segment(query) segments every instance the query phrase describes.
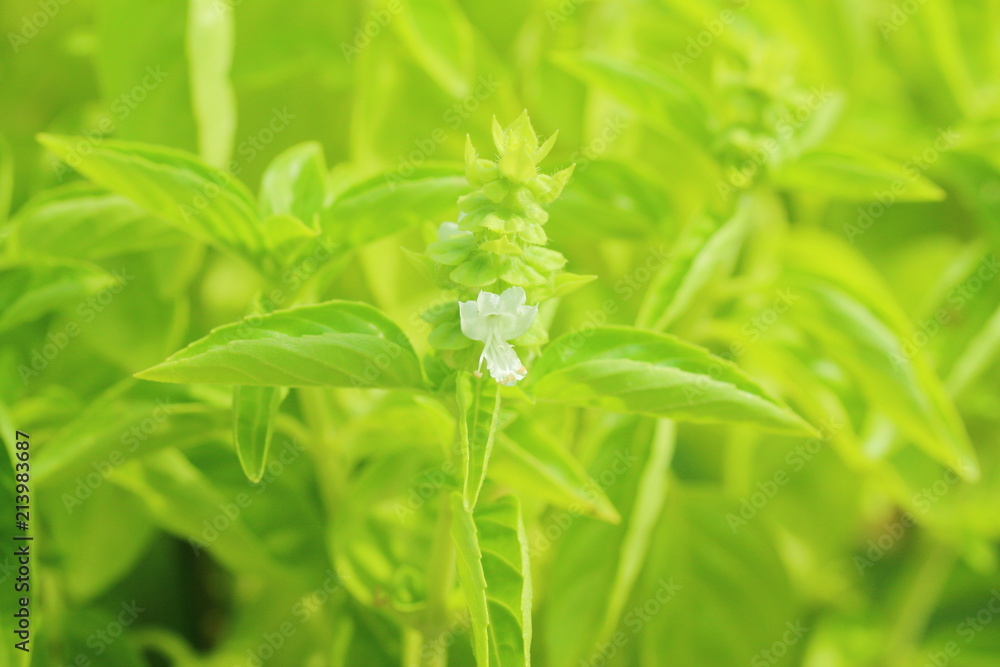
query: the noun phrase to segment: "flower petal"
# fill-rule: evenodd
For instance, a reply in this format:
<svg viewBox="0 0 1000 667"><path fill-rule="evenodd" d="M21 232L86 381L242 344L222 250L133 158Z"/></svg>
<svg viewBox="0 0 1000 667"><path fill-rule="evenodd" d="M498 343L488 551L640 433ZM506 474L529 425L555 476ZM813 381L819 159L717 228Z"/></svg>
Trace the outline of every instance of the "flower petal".
<svg viewBox="0 0 1000 667"><path fill-rule="evenodd" d="M477 301L459 302L461 330L463 334L470 339L485 342L489 340L491 336L491 327L488 319L481 314Z"/></svg>
<svg viewBox="0 0 1000 667"><path fill-rule="evenodd" d="M445 241L461 233L462 233L457 224L453 222L442 222L438 228L437 233L439 241ZM471 235L470 231L466 233Z"/></svg>
<svg viewBox="0 0 1000 667"><path fill-rule="evenodd" d="M502 312L509 314L516 314L519 308L526 304L526 294L523 288L518 286L514 286L509 288L502 293L499 298L500 308Z"/></svg>
<svg viewBox="0 0 1000 667"><path fill-rule="evenodd" d="M527 372L512 346L504 342L494 342L487 344L484 350L488 368L493 379L504 386L512 386L525 377Z"/></svg>
<svg viewBox="0 0 1000 667"><path fill-rule="evenodd" d="M499 339L506 341L512 340L524 334L531 326L534 321L538 311L538 306L520 306L515 314L503 316L497 324L496 329L496 334Z"/></svg>
<svg viewBox="0 0 1000 667"><path fill-rule="evenodd" d="M500 296L494 293L486 291L480 291L477 301L477 305L481 316L496 315L501 313Z"/></svg>

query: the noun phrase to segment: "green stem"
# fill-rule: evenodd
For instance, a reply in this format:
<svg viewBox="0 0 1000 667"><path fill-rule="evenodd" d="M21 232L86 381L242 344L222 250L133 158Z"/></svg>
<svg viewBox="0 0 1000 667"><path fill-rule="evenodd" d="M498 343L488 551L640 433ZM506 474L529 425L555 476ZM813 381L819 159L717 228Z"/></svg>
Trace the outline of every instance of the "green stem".
<svg viewBox="0 0 1000 667"><path fill-rule="evenodd" d="M327 507L332 510L337 507L339 499L345 488L346 476L342 460L342 453L336 442L336 426L332 416L332 406L327 389L319 387L307 387L298 389L304 418L312 434L312 442L305 443L313 455L313 460L319 471L319 478Z"/></svg>
<svg viewBox="0 0 1000 667"><path fill-rule="evenodd" d="M436 525L433 545L427 575L428 597L426 615L423 631L423 644L420 651L420 667L447 667L447 651L445 645L440 640L448 629L450 618L449 598L454 584L456 554L451 535L452 512L449 494L443 492Z"/></svg>
<svg viewBox="0 0 1000 667"><path fill-rule="evenodd" d="M885 648L886 664L902 664L918 640L935 608L941 592L954 566L956 557L952 549L946 545L928 539L918 545L915 561L900 583L901 591L896 600L887 633Z"/></svg>
<svg viewBox="0 0 1000 667"><path fill-rule="evenodd" d="M403 634L402 663L403 667L420 667L423 642L423 635L418 631L412 628L404 627Z"/></svg>

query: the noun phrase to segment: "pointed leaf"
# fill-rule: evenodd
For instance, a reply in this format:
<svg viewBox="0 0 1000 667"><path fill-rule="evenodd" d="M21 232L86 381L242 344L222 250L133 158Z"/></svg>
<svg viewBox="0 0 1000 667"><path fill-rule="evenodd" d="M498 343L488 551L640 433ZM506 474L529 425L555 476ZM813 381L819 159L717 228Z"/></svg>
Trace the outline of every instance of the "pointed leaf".
<svg viewBox="0 0 1000 667"><path fill-rule="evenodd" d="M363 181L340 193L321 213L321 225L324 235L333 242L356 246L363 245L406 228L429 220L440 221L454 209L455 200L470 189L463 169L443 167L422 167L406 177L394 171Z"/></svg>
<svg viewBox="0 0 1000 667"><path fill-rule="evenodd" d="M667 335L623 327L599 327L588 331L564 336L549 344L529 376L530 388L539 399L586 407L667 417L681 421L712 423L749 423L780 432L814 434L813 429L797 415L767 393L737 367L701 348Z"/></svg>
<svg viewBox="0 0 1000 667"><path fill-rule="evenodd" d="M0 267L0 333L22 324L33 321L49 312L82 304L87 296L105 288L121 284L115 278L96 267L77 263L33 262L29 264L20 264Z"/></svg>
<svg viewBox="0 0 1000 667"><path fill-rule="evenodd" d="M146 506L154 520L165 529L201 549L206 549L233 571L251 573L276 572L277 566L261 537L252 530L243 516L229 517L228 527L224 530L211 529L213 520L217 522L223 508L233 505L232 498L222 492L194 465L179 450L162 450L141 461L130 461L117 470L111 480L134 493Z"/></svg>
<svg viewBox="0 0 1000 667"><path fill-rule="evenodd" d="M650 450L649 457L643 470L636 493L636 497L619 550L618 562L609 597L600 635L602 639L611 638L620 620L625 607L646 560L652 535L666 502L671 463L674 453L676 430L674 424L668 420L659 420Z"/></svg>
<svg viewBox="0 0 1000 667"><path fill-rule="evenodd" d="M26 256L42 255L65 258L95 260L177 244L187 239L181 232L155 218L125 197L110 193L89 183L78 181L44 192L20 209L12 222L12 244L19 254Z"/></svg>
<svg viewBox="0 0 1000 667"><path fill-rule="evenodd" d="M499 434L491 462L490 477L513 489L536 496L564 509L580 513L613 523L620 521L620 516L598 483L589 476L584 467L549 434L526 419L518 419Z"/></svg>
<svg viewBox="0 0 1000 667"><path fill-rule="evenodd" d="M773 178L779 186L853 200L864 201L875 200L879 195L892 197L893 201L936 201L945 198L944 191L928 179L912 169L881 156L858 149L843 147L836 147L808 152L790 163L776 173Z"/></svg>
<svg viewBox="0 0 1000 667"><path fill-rule="evenodd" d="M463 461L463 497L466 508L470 511L474 509L487 473L487 469L494 444L500 409L500 393L495 383L479 378L474 381L469 373L461 373L457 379L457 399L460 417L459 422Z"/></svg>
<svg viewBox="0 0 1000 667"><path fill-rule="evenodd" d="M636 111L651 126L671 136L690 138L702 146L709 146L710 136L706 123L710 116L702 96L685 78L667 70L653 61L630 63L594 53L577 56L560 55L556 59L556 64L586 83L607 91Z"/></svg>
<svg viewBox="0 0 1000 667"><path fill-rule="evenodd" d="M697 222L679 240L666 264L656 275L640 310L637 325L658 330L665 330L694 305L712 280L731 266L735 260L748 229L747 207L742 207L732 219L720 226L708 219Z"/></svg>
<svg viewBox="0 0 1000 667"><path fill-rule="evenodd" d="M856 250L827 234L803 232L792 237L787 252L791 277L790 289L804 297L789 313L801 329L809 333L824 353L853 375L858 386L872 404L889 416L900 430L942 463L973 479L977 477L979 468L976 455L957 409L926 359L920 345L915 344L914 328L876 272Z"/></svg>
<svg viewBox="0 0 1000 667"><path fill-rule="evenodd" d="M480 506L473 515L467 511L459 494L452 495L453 524L452 532L457 548L459 564L459 579L470 610L474 650L478 667L530 667L532 591L527 541L519 501L512 496L505 496L490 504Z"/></svg>
<svg viewBox="0 0 1000 667"><path fill-rule="evenodd" d="M283 214L293 215L310 227L318 228L318 215L325 203L327 170L322 146L315 142L307 142L292 147L284 151L269 164L262 180L260 199L261 212L264 216Z"/></svg>
<svg viewBox="0 0 1000 667"><path fill-rule="evenodd" d="M325 303L298 307L249 317L240 322L218 328L157 366L136 375L143 379L165 382L294 387L317 386L392 387L419 387L423 384L420 366L414 350L403 332L381 312L366 304L331 300Z"/></svg>
<svg viewBox="0 0 1000 667"><path fill-rule="evenodd" d="M265 251L265 242L256 211L256 203L246 187L231 175L203 164L195 157L182 151L137 143L106 140L92 147L87 140L41 134L39 140L75 169L97 184L128 198L150 213L172 224L198 239L253 260L260 258ZM81 143L91 148L86 152L76 150Z"/></svg>
<svg viewBox="0 0 1000 667"><path fill-rule="evenodd" d="M287 394L287 389L279 387L242 386L236 385L233 390L234 443L241 466L248 479L255 483L260 481L263 476L272 439L275 418L281 403Z"/></svg>

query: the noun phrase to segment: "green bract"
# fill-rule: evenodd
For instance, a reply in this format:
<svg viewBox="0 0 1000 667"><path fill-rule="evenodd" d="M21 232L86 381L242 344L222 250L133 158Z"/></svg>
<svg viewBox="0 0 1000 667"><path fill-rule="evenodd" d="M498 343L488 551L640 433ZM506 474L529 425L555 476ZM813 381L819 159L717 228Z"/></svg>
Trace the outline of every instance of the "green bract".
<svg viewBox="0 0 1000 667"><path fill-rule="evenodd" d="M0 667L997 667L1000 655L1000 0L678 0L585 2L581 0L2 0L0 11L0 408Z"/></svg>
<svg viewBox="0 0 1000 667"><path fill-rule="evenodd" d="M549 218L544 206L559 197L573 172L572 166L551 175L539 173L538 165L548 154L555 142L555 133L541 145L526 112L504 130L494 118L493 138L497 151L497 159L493 161L479 157L469 136L466 143L465 162L467 180L476 190L458 199L459 213L457 227L444 227L439 241L428 246L427 255L437 262L448 267L447 278L441 285L452 289L464 300L475 298L480 291L499 293L511 286L524 287L530 303L536 304L553 295L557 277L567 262L559 252L543 247L548 242L544 227Z"/></svg>

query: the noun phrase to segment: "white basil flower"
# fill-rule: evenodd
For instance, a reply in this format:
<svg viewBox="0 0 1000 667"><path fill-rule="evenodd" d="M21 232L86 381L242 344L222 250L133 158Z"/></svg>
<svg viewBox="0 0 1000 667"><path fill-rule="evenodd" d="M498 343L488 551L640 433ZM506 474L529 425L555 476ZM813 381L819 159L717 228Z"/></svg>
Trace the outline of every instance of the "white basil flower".
<svg viewBox="0 0 1000 667"><path fill-rule="evenodd" d="M499 383L506 386L512 386L528 374L509 341L522 335L529 329L537 314L538 306L526 306L526 294L522 287L511 287L499 295L481 290L476 301L460 302L461 331L467 338L485 343L480 360L480 372L484 359L492 377Z"/></svg>
<svg viewBox="0 0 1000 667"><path fill-rule="evenodd" d="M440 224L437 231L438 239L440 241L446 241L455 238L473 237L473 233L469 231L465 231L460 229L457 223L453 222L445 222ZM461 214L458 219L461 220Z"/></svg>

